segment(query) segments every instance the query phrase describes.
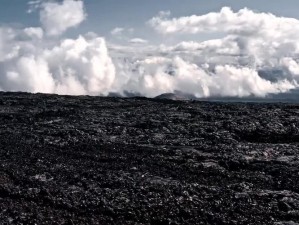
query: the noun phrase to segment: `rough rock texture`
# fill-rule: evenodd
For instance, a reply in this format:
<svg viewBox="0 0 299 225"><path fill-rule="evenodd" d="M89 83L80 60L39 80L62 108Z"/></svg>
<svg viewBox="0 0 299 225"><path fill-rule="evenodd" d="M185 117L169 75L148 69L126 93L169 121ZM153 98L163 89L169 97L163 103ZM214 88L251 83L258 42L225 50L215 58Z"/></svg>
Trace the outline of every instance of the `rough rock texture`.
<svg viewBox="0 0 299 225"><path fill-rule="evenodd" d="M0 93L0 224L249 224L259 224L294 225L299 224L299 105L283 104L185 102L155 99L135 98L131 99L88 97L74 97L51 95L33 95L17 93Z"/></svg>

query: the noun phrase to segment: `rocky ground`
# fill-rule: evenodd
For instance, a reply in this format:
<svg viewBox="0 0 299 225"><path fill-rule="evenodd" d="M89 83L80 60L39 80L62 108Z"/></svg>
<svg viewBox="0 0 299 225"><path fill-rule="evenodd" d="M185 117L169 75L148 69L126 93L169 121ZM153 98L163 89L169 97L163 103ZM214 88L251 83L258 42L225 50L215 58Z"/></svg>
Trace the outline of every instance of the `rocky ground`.
<svg viewBox="0 0 299 225"><path fill-rule="evenodd" d="M0 224L164 224L259 224L294 225L299 223L299 105L291 104L231 103L185 102L157 99L135 98L127 99L121 98L77 97L50 95L33 95L18 93L0 93Z"/></svg>

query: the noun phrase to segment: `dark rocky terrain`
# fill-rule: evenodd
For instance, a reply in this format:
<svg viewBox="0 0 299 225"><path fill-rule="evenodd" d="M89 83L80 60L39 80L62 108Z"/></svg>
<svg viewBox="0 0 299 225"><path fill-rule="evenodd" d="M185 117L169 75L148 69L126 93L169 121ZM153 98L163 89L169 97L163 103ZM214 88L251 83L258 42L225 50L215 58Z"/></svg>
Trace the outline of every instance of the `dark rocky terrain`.
<svg viewBox="0 0 299 225"><path fill-rule="evenodd" d="M126 98L76 97L51 95L12 93L0 93L0 224L173 224L258 224L294 225L299 223L299 104L224 103L171 101L166 99Z"/></svg>

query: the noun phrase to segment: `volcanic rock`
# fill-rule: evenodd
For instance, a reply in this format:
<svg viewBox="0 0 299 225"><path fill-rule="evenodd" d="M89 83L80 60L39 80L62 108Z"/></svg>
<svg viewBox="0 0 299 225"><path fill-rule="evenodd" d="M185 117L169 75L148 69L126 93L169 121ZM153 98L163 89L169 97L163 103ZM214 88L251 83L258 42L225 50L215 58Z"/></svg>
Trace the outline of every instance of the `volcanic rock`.
<svg viewBox="0 0 299 225"><path fill-rule="evenodd" d="M241 103L178 101L163 99L100 97L79 96L75 97L54 95L15 93L0 93L0 224L228 224L289 224L294 225L299 223L299 105L275 103Z"/></svg>

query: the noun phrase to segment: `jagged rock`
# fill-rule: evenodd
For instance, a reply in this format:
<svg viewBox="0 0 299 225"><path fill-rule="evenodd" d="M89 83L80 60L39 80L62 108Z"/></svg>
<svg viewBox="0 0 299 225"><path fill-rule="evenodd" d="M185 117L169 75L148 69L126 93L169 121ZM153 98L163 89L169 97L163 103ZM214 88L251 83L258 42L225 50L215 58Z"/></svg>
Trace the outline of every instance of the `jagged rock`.
<svg viewBox="0 0 299 225"><path fill-rule="evenodd" d="M295 104L226 103L219 102L174 101L167 99L150 99L139 97L132 98L46 95L19 93L0 93L0 224L175 224L260 224L295 225L299 223L299 159L299 106Z"/></svg>

